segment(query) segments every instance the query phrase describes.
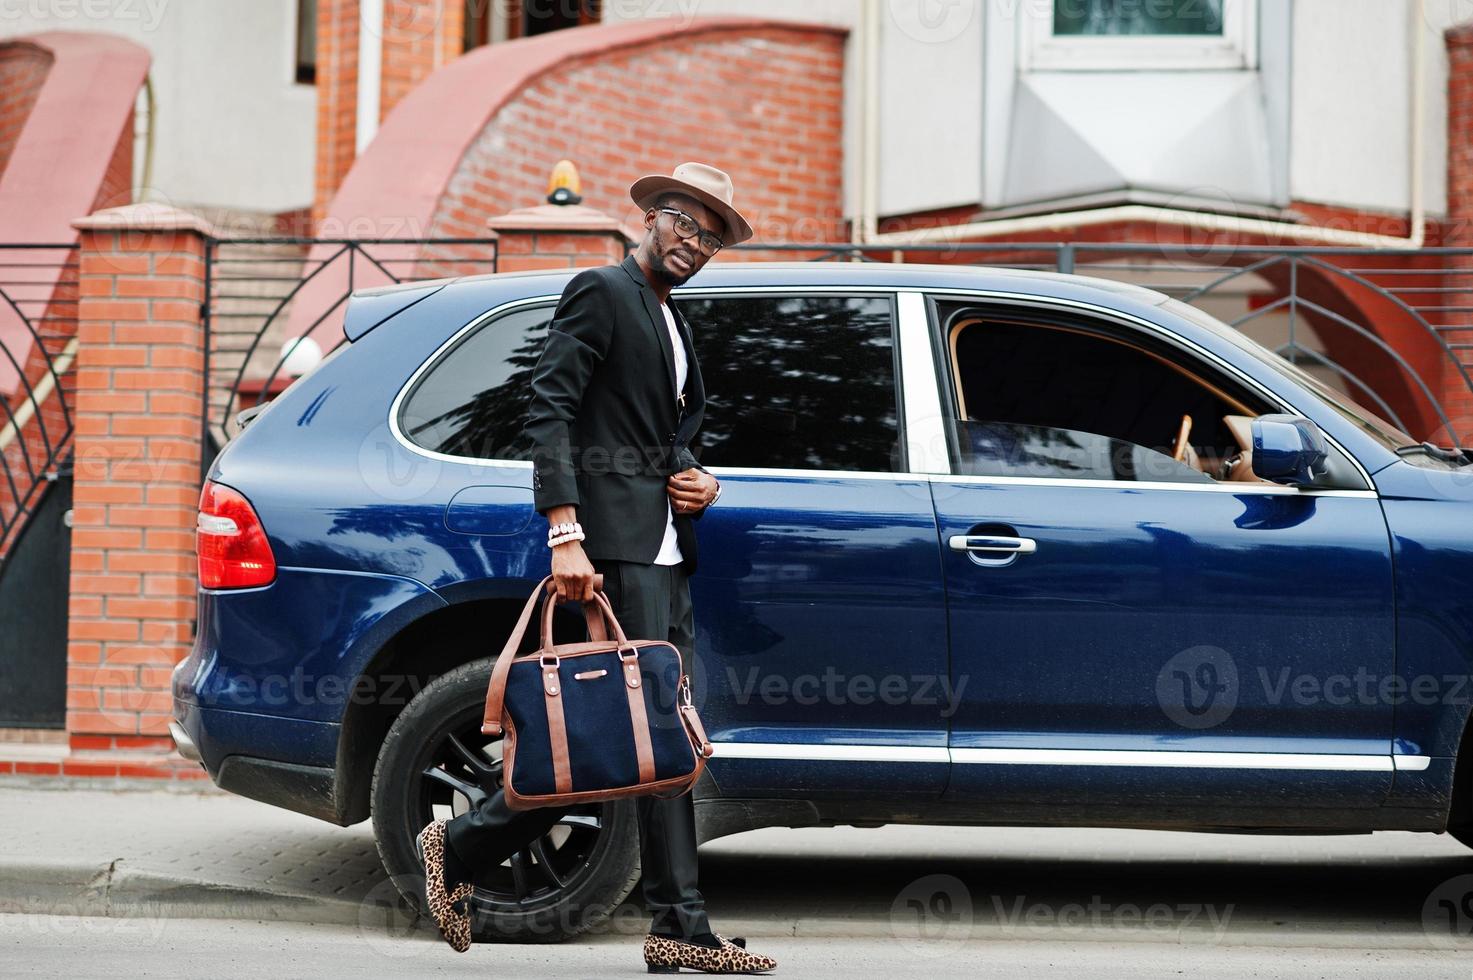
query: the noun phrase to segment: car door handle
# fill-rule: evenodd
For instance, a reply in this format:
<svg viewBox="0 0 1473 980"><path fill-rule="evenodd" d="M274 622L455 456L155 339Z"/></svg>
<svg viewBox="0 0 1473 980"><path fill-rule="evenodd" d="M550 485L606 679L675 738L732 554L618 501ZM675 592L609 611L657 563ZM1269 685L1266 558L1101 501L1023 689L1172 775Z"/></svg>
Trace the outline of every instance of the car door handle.
<svg viewBox="0 0 1473 980"><path fill-rule="evenodd" d="M1036 541L1030 538L989 535L952 535L949 539L949 547L953 550L976 552L1006 553L1015 554L1031 554L1037 551Z"/></svg>

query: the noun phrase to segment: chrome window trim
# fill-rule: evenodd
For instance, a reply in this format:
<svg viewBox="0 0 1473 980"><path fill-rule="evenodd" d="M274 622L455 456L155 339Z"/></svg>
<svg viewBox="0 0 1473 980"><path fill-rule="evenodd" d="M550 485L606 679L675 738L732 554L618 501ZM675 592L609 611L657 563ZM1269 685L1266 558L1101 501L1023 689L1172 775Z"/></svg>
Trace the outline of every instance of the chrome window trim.
<svg viewBox="0 0 1473 980"><path fill-rule="evenodd" d="M892 298L895 306L901 370L901 408L905 423L909 468L903 472L712 466L707 469L717 475L791 477L833 477L888 480L917 479L956 484L1053 486L1248 494L1377 498L1376 490L1304 490L1287 486L1222 483L1205 484L1144 481L1083 480L1042 477L987 477L951 473L941 414L939 384L945 366L937 363L924 299L929 295L954 295L1027 306L1047 305L1085 312L1145 329L1175 346L1202 357L1274 404L1300 415L1300 411L1205 348L1141 318L1097 304L1021 293L951 287L921 288L858 288L850 286L768 286L676 288L676 296L831 293ZM389 408L388 426L395 441L413 454L443 462L499 468L532 468L532 461L455 456L430 450L413 443L399 427L399 412L409 391L464 335L486 321L521 308L558 302L561 293L522 298L497 305L468 322L425 358L400 389ZM1359 460L1326 432L1324 437L1346 456L1373 489L1375 484ZM937 461L934 440L940 439L942 459ZM928 362L932 372L928 380L923 371ZM917 441L917 432L933 442Z"/></svg>
<svg viewBox="0 0 1473 980"><path fill-rule="evenodd" d="M1234 494L1321 496L1377 499L1377 492L1372 490L1320 489L1301 489L1290 486L1221 482L1212 484L1156 481L1123 481L1042 477L977 476L969 475L933 475L928 478L935 483L967 485L1006 485L1065 487L1087 487L1123 490L1166 490Z"/></svg>
<svg viewBox="0 0 1473 980"><path fill-rule="evenodd" d="M393 438L407 451L437 461L484 467L532 469L531 460L493 459L457 456L427 449L414 443L400 428L399 419L402 404L422 376L444 356L467 333L489 320L525 307L557 303L561 294L546 294L506 302L482 313L457 330L443 343L428 355L404 383L389 407L388 427ZM905 471L869 471L733 466L710 466L709 471L717 475L790 478L821 477L897 481L925 481L933 475L927 472ZM900 322L898 292L895 288L859 288L836 286L754 286L750 287L718 287L678 288L672 291L678 296L761 294L787 294L836 293L851 296L889 299L896 310L897 330ZM906 393L902 390L897 394L904 406ZM902 352L902 372L906 362Z"/></svg>
<svg viewBox="0 0 1473 980"><path fill-rule="evenodd" d="M1307 417L1305 413L1200 344L1140 317L1108 307L1081 301L1011 292L953 287L938 287L909 290L926 296L939 295L983 298L987 301L1034 308L1045 306L1088 313L1130 327L1141 328L1179 349L1206 360L1219 370L1257 392L1270 403L1289 413ZM1193 490L1197 491L1266 494L1288 493L1315 496L1349 496L1376 497L1375 482L1360 460L1321 428L1326 439L1351 462L1370 488L1362 490L1306 490L1293 487L1240 484L1207 485L1124 481L1097 481L1039 478L1053 481L1042 485L1102 485L1120 488ZM952 474L956 478L982 483L1034 479L1030 478L998 478ZM938 365L937 382L943 377L944 365Z"/></svg>
<svg viewBox="0 0 1473 980"><path fill-rule="evenodd" d="M423 375L443 357L466 334L488 320L521 308L558 302L559 293L508 301L485 311L454 332L449 338L426 357L401 387L389 407L388 427L394 439L403 447L414 454L439 461L463 464L532 469L532 461L489 459L457 456L427 449L414 443L400 428L399 420L402 404Z"/></svg>
<svg viewBox="0 0 1473 980"><path fill-rule="evenodd" d="M905 446L910 470L935 475L949 474L951 470L939 389L939 380L942 376L931 341L925 294L916 290L903 290L898 293L896 305L902 372L902 402L905 421Z"/></svg>
<svg viewBox="0 0 1473 980"><path fill-rule="evenodd" d="M1217 768L1267 770L1338 771L1421 771L1429 768L1431 757L1412 755L1194 751L1188 750L1119 750L905 746L859 743L827 744L714 741L714 758L784 761L930 763L1006 765L1056 765L1092 767Z"/></svg>

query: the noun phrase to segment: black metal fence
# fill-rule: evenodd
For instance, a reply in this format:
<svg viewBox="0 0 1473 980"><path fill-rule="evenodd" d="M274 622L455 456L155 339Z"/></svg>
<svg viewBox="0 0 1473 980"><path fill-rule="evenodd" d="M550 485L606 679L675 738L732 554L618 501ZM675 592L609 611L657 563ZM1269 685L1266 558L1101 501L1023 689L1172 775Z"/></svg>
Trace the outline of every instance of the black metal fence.
<svg viewBox="0 0 1473 980"><path fill-rule="evenodd" d="M76 244L0 244L0 400L5 408L0 420L0 562L4 561L18 529L24 526L47 486L68 463L73 432L71 365L75 356L78 276L78 250Z"/></svg>
<svg viewBox="0 0 1473 980"><path fill-rule="evenodd" d="M788 258L805 260L966 264L1089 275L1146 286L1199 307L1236 327L1419 438L1461 445L1471 433L1457 431L1459 392L1473 399L1473 372L1465 363L1473 344L1473 249L1432 248L1404 251L1340 248L1056 242L975 242L876 247L848 243L744 244L727 250L740 258ZM207 439L217 448L232 436L234 414L270 396L290 379L284 345L340 315L353 289L371 285L497 271L494 239L382 240L262 239L211 240L209 254Z"/></svg>
<svg viewBox="0 0 1473 980"><path fill-rule="evenodd" d="M323 323L338 322L352 292L358 289L403 282L495 272L497 257L495 238L399 239L269 238L209 239L206 254L207 303L204 318L206 341L206 390L204 410L207 461L234 433L234 416L241 410L269 398L292 379L286 372L291 350L287 345L296 338L324 336ZM319 351L324 356L343 339L338 331L327 348Z"/></svg>

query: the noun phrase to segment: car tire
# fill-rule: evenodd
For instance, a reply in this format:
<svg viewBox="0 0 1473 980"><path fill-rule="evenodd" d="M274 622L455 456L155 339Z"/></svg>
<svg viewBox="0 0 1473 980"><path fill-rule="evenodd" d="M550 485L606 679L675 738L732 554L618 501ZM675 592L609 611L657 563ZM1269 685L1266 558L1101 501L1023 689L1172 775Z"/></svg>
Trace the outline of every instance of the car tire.
<svg viewBox="0 0 1473 980"><path fill-rule="evenodd" d="M414 838L432 820L452 817L470 808L472 799L500 785L500 738L481 734L480 728L493 662L490 658L468 663L434 679L415 696L394 721L380 749L371 785L371 815L377 848L392 881L408 903L425 916L424 869ZM545 836L525 847L497 869L480 869L472 914L474 939L481 942L558 942L603 926L631 893L640 877L637 807L632 798L577 807Z"/></svg>

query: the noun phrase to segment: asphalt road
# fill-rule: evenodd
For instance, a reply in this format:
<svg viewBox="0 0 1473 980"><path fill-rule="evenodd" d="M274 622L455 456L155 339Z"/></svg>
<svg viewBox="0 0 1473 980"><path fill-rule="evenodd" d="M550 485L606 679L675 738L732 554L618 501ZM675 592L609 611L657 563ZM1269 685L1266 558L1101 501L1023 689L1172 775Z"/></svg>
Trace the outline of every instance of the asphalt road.
<svg viewBox="0 0 1473 980"><path fill-rule="evenodd" d="M646 976L637 936L551 946L474 946L462 955L422 931L393 935L346 926L279 922L173 919L131 920L66 916L0 915L0 958L4 976L112 980L123 977L196 979L203 976L272 980L393 977L400 980L424 977L589 978ZM750 944L779 960L774 976L804 980L927 977L995 977L1034 980L1103 980L1184 977L1200 980L1254 978L1467 980L1473 973L1473 956L1465 952L1403 949L1271 948L1198 944L972 940L962 943L918 944L886 938L844 939L785 937Z"/></svg>

